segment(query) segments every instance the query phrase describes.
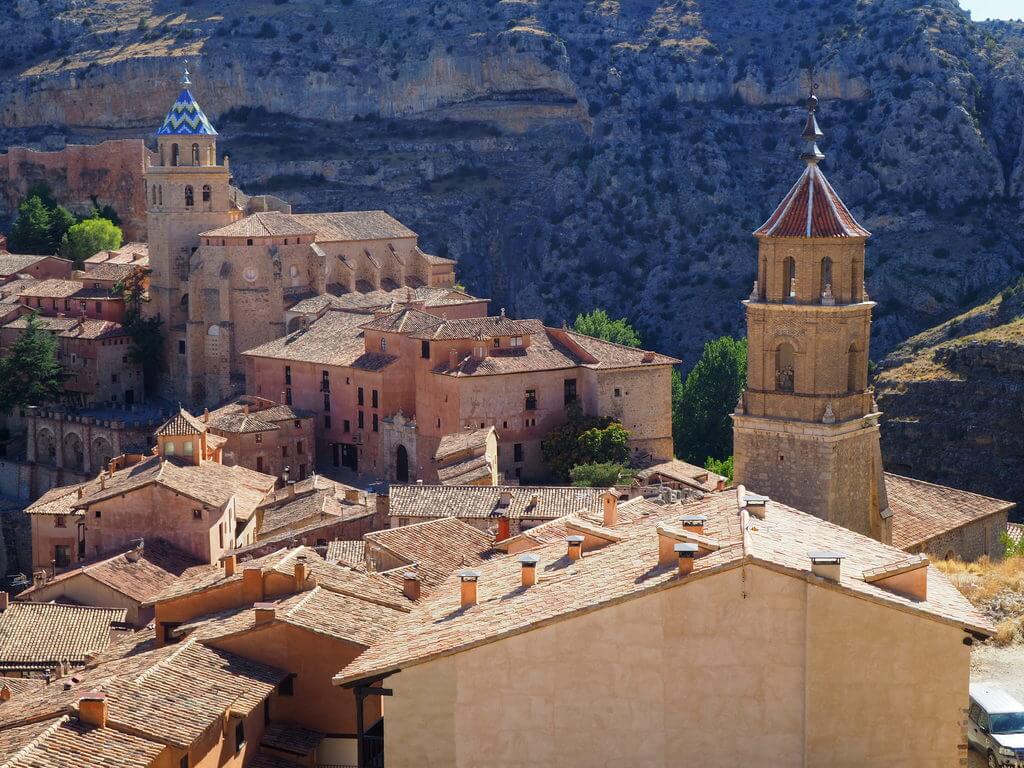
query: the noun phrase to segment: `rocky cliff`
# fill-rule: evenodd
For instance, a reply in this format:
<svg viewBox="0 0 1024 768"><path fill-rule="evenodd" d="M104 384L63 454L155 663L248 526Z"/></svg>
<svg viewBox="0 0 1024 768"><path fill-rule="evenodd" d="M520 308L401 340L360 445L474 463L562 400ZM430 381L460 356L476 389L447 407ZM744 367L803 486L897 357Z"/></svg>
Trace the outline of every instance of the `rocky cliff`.
<svg viewBox="0 0 1024 768"><path fill-rule="evenodd" d="M739 300L750 291L756 248L749 234L769 213L801 170L795 156L801 117L794 105L814 79L819 85L827 173L858 217L876 234L870 247L868 288L879 304L875 326L875 356L1008 283L1024 263L1024 35L1018 25L975 25L952 0L553 0L96 0L13 0L0 8L0 143L59 148L63 143L150 135L175 95L183 58L188 57L200 101L219 129L238 182L250 191L272 191L304 210L385 207L420 232L427 249L459 258L461 276L471 290L516 313L557 322L598 305L631 318L648 344L691 361L707 337L743 331Z"/></svg>
<svg viewBox="0 0 1024 768"><path fill-rule="evenodd" d="M1024 278L989 301L911 339L896 348L884 361L875 383L878 403L883 412L882 449L888 470L1012 500L1024 506L1024 350Z"/></svg>

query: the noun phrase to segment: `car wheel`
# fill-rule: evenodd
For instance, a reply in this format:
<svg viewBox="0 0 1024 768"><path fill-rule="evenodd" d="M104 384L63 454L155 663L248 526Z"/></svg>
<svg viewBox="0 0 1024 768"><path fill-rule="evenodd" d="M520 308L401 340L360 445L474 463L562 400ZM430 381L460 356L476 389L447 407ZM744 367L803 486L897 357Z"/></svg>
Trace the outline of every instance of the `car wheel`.
<svg viewBox="0 0 1024 768"><path fill-rule="evenodd" d="M987 763L990 768L999 768L999 764L997 760L996 756L993 751L989 750L987 754Z"/></svg>

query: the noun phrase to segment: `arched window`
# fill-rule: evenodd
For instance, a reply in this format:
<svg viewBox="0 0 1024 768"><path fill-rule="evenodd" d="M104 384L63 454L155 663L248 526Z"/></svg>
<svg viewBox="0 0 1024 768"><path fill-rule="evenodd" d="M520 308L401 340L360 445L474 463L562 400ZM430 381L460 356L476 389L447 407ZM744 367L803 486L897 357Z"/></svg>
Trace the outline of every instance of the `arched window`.
<svg viewBox="0 0 1024 768"><path fill-rule="evenodd" d="M190 207L194 205L194 194L193 189L191 185L187 185L184 190L185 202L186 207Z"/></svg>
<svg viewBox="0 0 1024 768"><path fill-rule="evenodd" d="M159 204L162 205L162 185L158 187L158 194Z"/></svg>
<svg viewBox="0 0 1024 768"><path fill-rule="evenodd" d="M827 289L832 290L833 282L832 271L833 263L830 257L825 256L821 261L821 270L820 295L825 295Z"/></svg>
<svg viewBox="0 0 1024 768"><path fill-rule="evenodd" d="M198 143L194 143L192 146L192 166L200 166L200 149Z"/></svg>
<svg viewBox="0 0 1024 768"><path fill-rule="evenodd" d="M175 143L176 144L172 144L171 151L171 166L178 166L179 162L179 145Z"/></svg>
<svg viewBox="0 0 1024 768"><path fill-rule="evenodd" d="M202 188L202 200L205 202L209 202L211 198L211 187L208 185L204 185Z"/></svg>
<svg viewBox="0 0 1024 768"><path fill-rule="evenodd" d="M784 259L782 273L783 277L782 294L784 300L796 299L796 271L795 260L791 257Z"/></svg>
<svg viewBox="0 0 1024 768"><path fill-rule="evenodd" d="M155 205L157 204L157 188L154 184L154 187L151 188L152 204Z"/></svg>
<svg viewBox="0 0 1024 768"><path fill-rule="evenodd" d="M215 165L215 159L214 148L212 145L207 147L207 165Z"/></svg>
<svg viewBox="0 0 1024 768"><path fill-rule="evenodd" d="M776 350L776 359L775 370L776 390L786 392L792 392L794 389L794 380L795 376L794 367L795 352L793 346L787 342L782 342Z"/></svg>
<svg viewBox="0 0 1024 768"><path fill-rule="evenodd" d="M854 392L860 389L859 384L861 379L860 372L860 364L858 351L855 344L851 344L848 351L847 360L847 392Z"/></svg>

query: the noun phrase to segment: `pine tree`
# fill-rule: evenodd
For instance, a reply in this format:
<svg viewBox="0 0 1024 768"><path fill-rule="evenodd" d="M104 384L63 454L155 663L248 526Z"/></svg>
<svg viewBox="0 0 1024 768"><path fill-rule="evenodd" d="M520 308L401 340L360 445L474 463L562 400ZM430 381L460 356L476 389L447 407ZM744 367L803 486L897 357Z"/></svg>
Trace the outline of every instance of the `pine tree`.
<svg viewBox="0 0 1024 768"><path fill-rule="evenodd" d="M26 327L10 350L9 354L0 361L0 410L7 414L15 407L27 405L42 405L59 400L63 390L64 373L57 359L57 341L54 335L42 328L37 313L28 316Z"/></svg>
<svg viewBox="0 0 1024 768"><path fill-rule="evenodd" d="M730 415L734 409L745 382L747 365L747 341L724 336L706 344L700 359L688 375L681 387L674 383L673 390L673 429L676 455L702 467L708 458L723 460L732 454L732 424Z"/></svg>
<svg viewBox="0 0 1024 768"><path fill-rule="evenodd" d="M53 254L56 250L52 247L51 230L52 218L49 210L39 196L30 196L18 206L19 214L12 228L9 241L9 246L13 252L21 253L46 255Z"/></svg>

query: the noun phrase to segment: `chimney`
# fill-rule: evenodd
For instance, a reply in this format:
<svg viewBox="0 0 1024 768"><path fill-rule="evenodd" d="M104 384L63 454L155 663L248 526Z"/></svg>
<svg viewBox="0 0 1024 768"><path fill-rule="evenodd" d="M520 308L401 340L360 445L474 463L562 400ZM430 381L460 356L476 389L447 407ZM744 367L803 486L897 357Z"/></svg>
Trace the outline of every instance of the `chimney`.
<svg viewBox="0 0 1024 768"><path fill-rule="evenodd" d="M101 692L86 692L78 699L78 719L86 724L101 728L106 727L108 715L108 705L106 694Z"/></svg>
<svg viewBox="0 0 1024 768"><path fill-rule="evenodd" d="M108 463L107 472L107 476L111 478L114 473L115 469L114 461L112 460Z"/></svg>
<svg viewBox="0 0 1024 768"><path fill-rule="evenodd" d="M33 586L39 587L45 585L46 581L46 573L45 569L41 569L43 570L38 571L33 574Z"/></svg>
<svg viewBox="0 0 1024 768"><path fill-rule="evenodd" d="M225 577L232 577L235 573L237 562L237 556L234 554L230 554L225 556L223 561L224 565Z"/></svg>
<svg viewBox="0 0 1024 768"><path fill-rule="evenodd" d="M305 555L298 555L294 567L294 579L296 592L304 589L306 581L309 575L309 567Z"/></svg>
<svg viewBox="0 0 1024 768"><path fill-rule="evenodd" d="M461 594L460 599L461 607L465 609L476 605L478 601L477 583L480 576L480 572L470 569L464 569L457 572L461 582Z"/></svg>
<svg viewBox="0 0 1024 768"><path fill-rule="evenodd" d="M296 483L295 481L288 481L286 488L286 495L290 497L294 496L296 491L295 487Z"/></svg>
<svg viewBox="0 0 1024 768"><path fill-rule="evenodd" d="M498 529L495 539L495 543L503 541L510 537L510 520L507 514L500 514L497 518Z"/></svg>
<svg viewBox="0 0 1024 768"><path fill-rule="evenodd" d="M722 477L717 480L715 488L715 492L721 492L725 490L726 484L726 478Z"/></svg>
<svg viewBox="0 0 1024 768"><path fill-rule="evenodd" d="M287 392L283 391L280 393L280 397L279 404L283 406L286 402L286 393Z"/></svg>
<svg viewBox="0 0 1024 768"><path fill-rule="evenodd" d="M498 503L499 507L506 508L510 506L512 499L512 495L511 491L507 489L502 489L499 494L499 501Z"/></svg>
<svg viewBox="0 0 1024 768"><path fill-rule="evenodd" d="M243 592L246 602L251 601L254 603L262 600L264 596L262 570L259 566L250 566L244 568L242 573L243 581Z"/></svg>
<svg viewBox="0 0 1024 768"><path fill-rule="evenodd" d="M410 600L415 601L419 599L421 592L421 585L416 573L412 571L403 572L403 595Z"/></svg>
<svg viewBox="0 0 1024 768"><path fill-rule="evenodd" d="M243 404L243 414L245 415L249 415L249 405L250 404L247 403Z"/></svg>
<svg viewBox="0 0 1024 768"><path fill-rule="evenodd" d="M355 503L359 503L359 490L352 488L347 488L344 493L344 497L347 502Z"/></svg>
<svg viewBox="0 0 1024 768"><path fill-rule="evenodd" d="M9 593L6 591L0 591L0 612L4 611L8 608L9 604Z"/></svg>
<svg viewBox="0 0 1024 768"><path fill-rule="evenodd" d="M572 535L567 537L566 536L568 558L572 561L576 561L582 557L582 546L585 538L581 535Z"/></svg>
<svg viewBox="0 0 1024 768"><path fill-rule="evenodd" d="M0 702L4 702L9 701L12 696L12 691L8 684L4 683L2 687L0 687Z"/></svg>
<svg viewBox="0 0 1024 768"><path fill-rule="evenodd" d="M808 553L812 566L811 570L816 576L838 582L841 574L841 560L845 557L843 553L836 551L812 551Z"/></svg>
<svg viewBox="0 0 1024 768"><path fill-rule="evenodd" d="M101 473L99 478L100 484L100 490L105 490L106 478L106 476Z"/></svg>
<svg viewBox="0 0 1024 768"><path fill-rule="evenodd" d="M274 621L275 617L275 604L271 602L258 602L254 604L254 624L258 626L264 624Z"/></svg>
<svg viewBox="0 0 1024 768"><path fill-rule="evenodd" d="M538 555L527 553L520 556L519 560L521 564L521 583L523 587L530 587L536 584L537 577L536 573L539 560Z"/></svg>
<svg viewBox="0 0 1024 768"><path fill-rule="evenodd" d="M126 553L126 558L129 562L134 563L138 562L142 555L144 550L144 539L141 538L135 541L137 542L133 548Z"/></svg>
<svg viewBox="0 0 1024 768"><path fill-rule="evenodd" d="M680 526L686 531L703 535L706 521L706 516L698 514L693 515L687 515L680 518Z"/></svg>
<svg viewBox="0 0 1024 768"><path fill-rule="evenodd" d="M208 423L209 419L209 412L208 408L204 408L203 419L203 423Z"/></svg>
<svg viewBox="0 0 1024 768"><path fill-rule="evenodd" d="M678 558L678 571L680 576L686 576L693 572L694 561L698 548L698 544L688 543L675 543L674 550Z"/></svg>
<svg viewBox="0 0 1024 768"><path fill-rule="evenodd" d="M744 506L750 515L759 519L764 520L766 516L767 503L770 499L766 496L750 493L745 493L743 497Z"/></svg>
<svg viewBox="0 0 1024 768"><path fill-rule="evenodd" d="M614 488L610 488L601 494L603 513L603 525L609 528L614 527L618 521L618 514L617 507L618 495Z"/></svg>
<svg viewBox="0 0 1024 768"><path fill-rule="evenodd" d="M456 348L450 348L449 351L449 369L453 369L456 368L458 361L458 354Z"/></svg>
<svg viewBox="0 0 1024 768"><path fill-rule="evenodd" d="M79 499L83 498L84 494L84 486L80 485L77 489L77 498Z"/></svg>

